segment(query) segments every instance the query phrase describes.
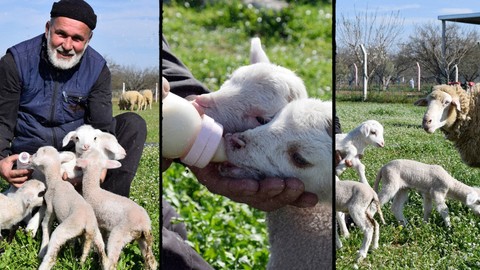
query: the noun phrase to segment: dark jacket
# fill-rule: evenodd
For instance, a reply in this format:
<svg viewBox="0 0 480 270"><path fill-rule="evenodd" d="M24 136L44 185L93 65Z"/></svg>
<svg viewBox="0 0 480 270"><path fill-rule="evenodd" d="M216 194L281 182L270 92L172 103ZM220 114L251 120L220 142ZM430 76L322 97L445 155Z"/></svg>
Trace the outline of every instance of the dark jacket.
<svg viewBox="0 0 480 270"><path fill-rule="evenodd" d="M52 145L58 149L62 148L62 139L70 131L85 123L106 131L112 131L111 78L110 72L103 57L91 48L87 47L80 63L70 70L59 70L50 64L46 51L46 40L43 34L23 42L8 49L6 54L0 61L0 157L2 158L12 153L18 153L22 151L33 153L41 146Z"/></svg>

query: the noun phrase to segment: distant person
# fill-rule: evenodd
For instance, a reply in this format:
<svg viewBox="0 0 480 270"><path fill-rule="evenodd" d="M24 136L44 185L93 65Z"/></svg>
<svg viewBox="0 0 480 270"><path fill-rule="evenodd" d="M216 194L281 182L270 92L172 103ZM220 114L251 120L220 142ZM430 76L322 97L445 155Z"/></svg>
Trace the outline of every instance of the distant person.
<svg viewBox="0 0 480 270"><path fill-rule="evenodd" d="M63 149L62 140L67 133L84 124L89 124L98 129L114 134L127 153L126 158L120 161L123 165L117 169L108 171L102 184L103 188L120 195L129 196L130 187L138 166L146 138L146 122L135 113L126 113L112 117L111 73L104 58L97 52L88 46L97 22L97 17L90 5L82 0L61 0L54 3L50 12L51 18L46 24L44 33L9 48L6 53L0 60L0 176L12 185L19 187L30 177L31 171L26 169L16 170L14 164L20 152L34 153L42 146L50 145L60 150L73 150L73 142ZM81 179L66 179L77 185Z"/></svg>
<svg viewBox="0 0 480 270"><path fill-rule="evenodd" d="M409 82L410 84L411 89L414 89L414 81L412 77Z"/></svg>

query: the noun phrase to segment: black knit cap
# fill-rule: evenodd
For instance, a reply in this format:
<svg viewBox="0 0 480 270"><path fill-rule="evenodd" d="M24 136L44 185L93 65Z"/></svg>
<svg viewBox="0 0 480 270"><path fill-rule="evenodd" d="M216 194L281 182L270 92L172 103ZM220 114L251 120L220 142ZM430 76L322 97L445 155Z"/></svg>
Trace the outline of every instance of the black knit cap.
<svg viewBox="0 0 480 270"><path fill-rule="evenodd" d="M50 13L51 18L58 17L65 17L80 21L84 23L92 30L94 30L96 26L97 17L92 8L89 4L82 0L61 0L53 4L52 9Z"/></svg>

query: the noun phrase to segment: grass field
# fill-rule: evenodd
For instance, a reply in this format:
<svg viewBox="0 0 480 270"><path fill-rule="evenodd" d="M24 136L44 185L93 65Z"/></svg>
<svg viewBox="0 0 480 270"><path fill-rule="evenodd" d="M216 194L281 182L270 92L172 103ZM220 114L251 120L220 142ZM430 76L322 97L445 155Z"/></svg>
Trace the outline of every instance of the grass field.
<svg viewBox="0 0 480 270"><path fill-rule="evenodd" d="M399 226L390 210L391 203L387 203L382 208L387 225L380 226L380 234L379 249L369 253L366 259L358 265L360 269L478 269L480 265L480 248L478 244L478 236L480 232L480 218L476 216L464 205L458 201L448 200L447 204L449 208L452 224L452 228L446 228L440 215L434 210L429 223L423 223L422 197L417 193L411 192L404 211L406 217L410 224L406 227ZM372 185L377 172L385 164L394 159L411 159L426 163L441 165L455 178L469 185L480 186L479 170L468 167L462 163L458 154L451 143L445 140L439 131L433 134L427 134L421 127L421 121L426 107L417 107L410 104L387 104L364 102L336 102L336 110L341 122L343 131L347 132L368 119L375 119L385 126L385 148L367 148L363 162L366 167L366 177ZM336 252L336 261L337 269L351 269L354 264L357 252L361 245L363 235L356 227L349 239L342 238L344 247ZM341 179L358 179L356 173L352 170L348 170L341 175Z"/></svg>
<svg viewBox="0 0 480 270"><path fill-rule="evenodd" d="M133 181L130 194L130 198L146 209L152 222L152 229L155 241L153 246L154 254L159 262L160 231L159 226L160 215L159 160L159 103L154 103L152 110L142 111L138 113L146 120L148 132L147 139L147 145L144 150L137 173ZM18 230L12 243L0 242L0 248L5 250L0 256L0 269L11 269L20 270L29 269L37 269L41 262L37 258L37 254L40 247L41 239L41 228L35 238L26 235L22 230ZM79 261L81 254L81 249L78 240L72 240L65 245L60 252L56 264L53 269L63 270L92 269L101 269L99 264L97 255L92 251L85 264L80 266ZM134 242L126 246L123 251L118 265L118 269L138 270L143 269L143 259L137 244ZM1 189L5 191L6 185L6 181L1 181ZM114 114L122 113L114 107Z"/></svg>

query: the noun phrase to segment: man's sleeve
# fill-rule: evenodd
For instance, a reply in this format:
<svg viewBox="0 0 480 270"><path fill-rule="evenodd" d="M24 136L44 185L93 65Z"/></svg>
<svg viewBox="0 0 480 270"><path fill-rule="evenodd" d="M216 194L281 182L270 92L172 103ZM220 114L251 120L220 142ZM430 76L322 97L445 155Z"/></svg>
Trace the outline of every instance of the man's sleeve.
<svg viewBox="0 0 480 270"><path fill-rule="evenodd" d="M102 70L89 95L88 100L88 106L85 115L85 123L91 125L95 128L107 132L114 134L115 128L115 124L113 119L111 80L111 74L109 69L106 64Z"/></svg>
<svg viewBox="0 0 480 270"><path fill-rule="evenodd" d="M11 154L10 149L10 145L13 139L16 122L21 91L21 83L13 56L8 51L5 56L0 59L0 133L0 160Z"/></svg>
<svg viewBox="0 0 480 270"><path fill-rule="evenodd" d="M197 80L183 63L171 52L168 44L164 36L162 34L162 49L161 53L162 63L162 76L166 78L169 82L171 91L179 96L184 97L191 95L198 95L210 92L204 85Z"/></svg>

